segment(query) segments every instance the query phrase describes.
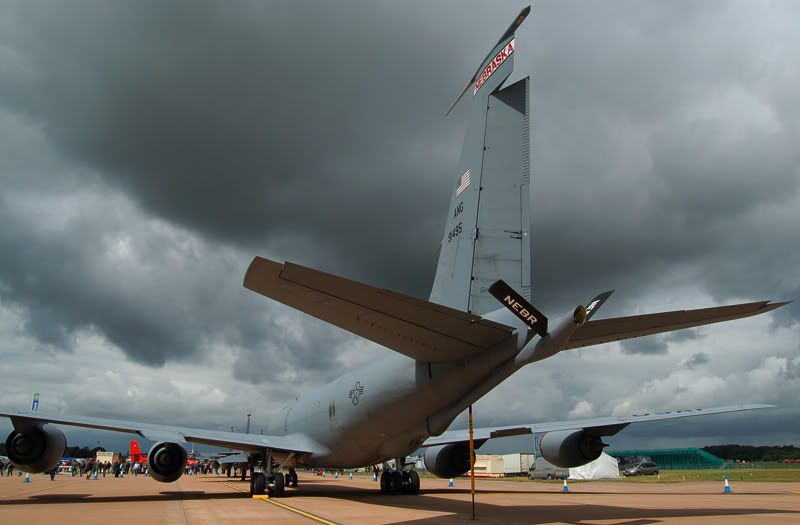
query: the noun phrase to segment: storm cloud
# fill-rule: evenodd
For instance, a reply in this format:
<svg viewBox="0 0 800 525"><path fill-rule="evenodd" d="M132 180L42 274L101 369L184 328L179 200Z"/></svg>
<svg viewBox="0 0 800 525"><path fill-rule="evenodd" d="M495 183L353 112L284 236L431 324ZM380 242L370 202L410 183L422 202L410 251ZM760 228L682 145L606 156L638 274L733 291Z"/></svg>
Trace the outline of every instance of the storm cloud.
<svg viewBox="0 0 800 525"><path fill-rule="evenodd" d="M0 394L11 403L27 404L30 390L47 391L46 399L72 397L57 408L103 414L122 409L131 417L166 402L154 392L161 383L173 395L210 396L200 405L213 426L251 402L269 412L300 391L387 352L241 288L243 274L254 254L287 260L427 299L464 131L464 102L446 119L443 115L489 48L524 4L519 2L175 2L4 2L0 20L0 332L5 360L32 372L2 383ZM740 301L797 299L800 294L800 104L797 100L800 6L792 2L538 2L518 33L514 79L531 74L533 90L532 182L533 298L547 315L559 315L604 289L618 290L598 316L627 315ZM797 335L800 305L796 302L765 318L576 351L523 371L484 399L485 424L716 403L788 400L797 390ZM60 378L47 362L78 368L88 359L106 359L96 380L113 388L103 397L81 397L76 378ZM766 433L778 439L797 431L797 409L789 407L764 418ZM183 390L168 379L176 374L216 386L207 391ZM698 425L695 435L713 438L716 427ZM181 417L178 405L155 418ZM115 409L133 391L138 401Z"/></svg>

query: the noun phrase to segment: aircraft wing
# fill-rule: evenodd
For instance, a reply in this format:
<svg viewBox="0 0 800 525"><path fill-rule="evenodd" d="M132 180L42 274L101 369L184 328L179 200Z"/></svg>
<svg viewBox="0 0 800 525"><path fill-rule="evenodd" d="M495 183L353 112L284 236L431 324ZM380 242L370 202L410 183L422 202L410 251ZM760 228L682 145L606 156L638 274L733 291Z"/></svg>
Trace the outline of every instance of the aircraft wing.
<svg viewBox="0 0 800 525"><path fill-rule="evenodd" d="M318 451L319 446L303 435L274 436L207 430L102 418L68 416L28 411L4 409L0 408L0 417L9 417L17 431L23 430L37 423L48 423L137 434L143 438L155 441L166 441L178 443L191 443L212 445L246 451L256 451L266 449L283 452L306 453Z"/></svg>
<svg viewBox="0 0 800 525"><path fill-rule="evenodd" d="M464 358L492 347L510 335L515 329L462 311L360 283L288 262L282 264L255 256L246 273L243 286L251 290L415 359L434 362Z"/></svg>
<svg viewBox="0 0 800 525"><path fill-rule="evenodd" d="M249 459L247 454L243 453L236 454L230 455L215 460L221 465L236 465L246 463L248 463Z"/></svg>
<svg viewBox="0 0 800 525"><path fill-rule="evenodd" d="M599 436L609 436L614 435L632 423L663 420L722 413L771 408L775 405L755 404L738 405L698 409L679 410L659 413L649 413L626 416L614 416L553 422L537 423L519 425L477 428L473 430L474 441L485 441L489 439L530 434L536 434L566 430L590 429L592 434ZM449 430L440 435L428 438L421 446L425 447L469 441L469 430Z"/></svg>
<svg viewBox="0 0 800 525"><path fill-rule="evenodd" d="M683 310L589 321L574 331L566 346L567 349L582 347L689 328L761 314L779 308L788 302L772 303L766 300L758 302L690 310Z"/></svg>

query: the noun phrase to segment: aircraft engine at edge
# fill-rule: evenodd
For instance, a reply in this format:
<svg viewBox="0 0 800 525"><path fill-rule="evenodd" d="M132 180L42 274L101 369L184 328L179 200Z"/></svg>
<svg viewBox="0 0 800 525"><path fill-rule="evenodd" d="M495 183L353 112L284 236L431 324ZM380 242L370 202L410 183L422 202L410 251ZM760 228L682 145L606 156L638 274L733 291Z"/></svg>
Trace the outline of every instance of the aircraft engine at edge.
<svg viewBox="0 0 800 525"><path fill-rule="evenodd" d="M177 443L167 442L161 441L154 444L150 449L147 456L149 472L152 478L160 482L168 483L173 482L182 476L185 470L188 458L188 455L185 449Z"/></svg>
<svg viewBox="0 0 800 525"><path fill-rule="evenodd" d="M543 458L553 465L564 468L573 468L589 463L599 458L605 446L600 437L589 433L583 429L548 432L542 435L539 442L540 451Z"/></svg>
<svg viewBox="0 0 800 525"><path fill-rule="evenodd" d="M20 470L31 473L41 473L49 471L58 464L66 448L66 437L62 431L50 425L45 424L41 425L35 425L21 432L14 429L8 436L5 445L9 460Z"/></svg>
<svg viewBox="0 0 800 525"><path fill-rule="evenodd" d="M440 478L451 478L460 476L470 470L469 451L469 443L465 442L427 447L424 454L424 465L427 470Z"/></svg>

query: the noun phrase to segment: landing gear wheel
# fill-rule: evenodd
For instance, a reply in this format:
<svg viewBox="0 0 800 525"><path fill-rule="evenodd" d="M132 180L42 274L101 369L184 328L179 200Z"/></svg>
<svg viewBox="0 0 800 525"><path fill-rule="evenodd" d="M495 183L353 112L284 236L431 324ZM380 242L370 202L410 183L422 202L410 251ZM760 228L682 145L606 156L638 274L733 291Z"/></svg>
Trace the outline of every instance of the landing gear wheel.
<svg viewBox="0 0 800 525"><path fill-rule="evenodd" d="M261 473L255 473L251 479L251 496L257 495L261 495L265 494L267 486L265 476Z"/></svg>
<svg viewBox="0 0 800 525"><path fill-rule="evenodd" d="M296 488L298 485L298 477L295 470L292 468L290 468L288 473L286 476L286 486Z"/></svg>
<svg viewBox="0 0 800 525"><path fill-rule="evenodd" d="M389 481L390 473L386 471L383 471L380 477L380 494L390 494L391 492L389 489Z"/></svg>
<svg viewBox="0 0 800 525"><path fill-rule="evenodd" d="M281 473L276 473L274 476L273 482L270 487L270 496L279 497L283 497L285 492L285 476Z"/></svg>
<svg viewBox="0 0 800 525"><path fill-rule="evenodd" d="M403 482L402 476L400 472L395 471L389 474L388 491L391 494L399 494L402 490Z"/></svg>
<svg viewBox="0 0 800 525"><path fill-rule="evenodd" d="M408 478L407 483L405 486L405 492L408 494L415 495L419 493L420 489L420 479L418 474L414 469L408 473Z"/></svg>

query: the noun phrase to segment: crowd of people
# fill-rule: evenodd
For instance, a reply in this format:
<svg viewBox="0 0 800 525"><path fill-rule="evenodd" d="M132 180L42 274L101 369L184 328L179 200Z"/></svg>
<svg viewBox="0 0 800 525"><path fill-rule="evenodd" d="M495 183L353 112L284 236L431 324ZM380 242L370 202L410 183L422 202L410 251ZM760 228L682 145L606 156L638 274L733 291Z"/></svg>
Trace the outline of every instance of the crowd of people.
<svg viewBox="0 0 800 525"><path fill-rule="evenodd" d="M149 476L149 469L147 461L135 462L121 460L112 462L99 462L95 459L73 459L71 460L62 460L48 472L52 480L60 473L74 477L78 476L90 478L108 477L120 478L129 475L137 476L141 475ZM184 475L204 474L221 474L220 468L209 462L198 462L185 467ZM17 469L10 461L0 458L0 476L12 476L16 470L18 476L22 476L23 472Z"/></svg>
<svg viewBox="0 0 800 525"><path fill-rule="evenodd" d="M4 476L12 476L14 469L14 465L10 462L0 458L0 477Z"/></svg>
<svg viewBox="0 0 800 525"><path fill-rule="evenodd" d="M147 462L127 462L123 461L105 462L98 462L93 459L76 459L67 464L60 464L53 468L51 472L51 479L62 469L66 466L70 476L84 476L105 477L112 474L115 478L123 477L129 474L136 476L140 474L149 475L148 470Z"/></svg>

